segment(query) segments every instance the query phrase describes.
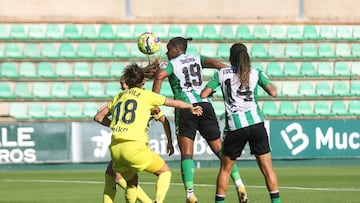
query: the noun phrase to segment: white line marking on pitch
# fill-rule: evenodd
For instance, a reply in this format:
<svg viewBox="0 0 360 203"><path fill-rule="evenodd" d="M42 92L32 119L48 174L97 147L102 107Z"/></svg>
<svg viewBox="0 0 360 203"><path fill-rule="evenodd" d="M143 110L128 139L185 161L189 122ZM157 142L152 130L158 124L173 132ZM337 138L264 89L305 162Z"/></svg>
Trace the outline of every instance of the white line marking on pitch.
<svg viewBox="0 0 360 203"><path fill-rule="evenodd" d="M93 181L73 180L30 180L32 179L25 180L5 179L1 180L0 181L1 182L23 182L44 183L68 183L89 184L104 184L104 182L102 181ZM334 191L349 192L360 191L360 188L318 188L312 187L314 188L305 187L285 186L281 186L280 189L299 190L308 190L315 191L313 190L320 191ZM210 187L215 187L215 185L211 184L194 184L195 186ZM249 185L245 186L249 188L263 189L266 187L264 186L247 186ZM140 182L140 184L154 185L156 183L150 182ZM183 185L182 183L172 183L172 185L184 186Z"/></svg>

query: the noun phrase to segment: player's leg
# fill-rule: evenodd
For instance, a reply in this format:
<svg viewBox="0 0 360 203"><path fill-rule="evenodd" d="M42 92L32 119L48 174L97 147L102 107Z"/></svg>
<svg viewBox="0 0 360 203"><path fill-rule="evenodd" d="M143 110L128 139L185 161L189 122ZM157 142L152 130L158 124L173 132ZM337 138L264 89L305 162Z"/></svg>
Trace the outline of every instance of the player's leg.
<svg viewBox="0 0 360 203"><path fill-rule="evenodd" d="M170 168L161 157L157 154L149 150L148 154L151 154L152 158L151 157L152 162L143 170L152 173L156 175L157 175L156 190L156 194L155 201L158 203L163 203L165 199L167 193L170 186L171 178L171 173Z"/></svg>
<svg viewBox="0 0 360 203"><path fill-rule="evenodd" d="M115 198L116 192L116 181L114 177L115 175L113 170L112 169L112 162L111 160L108 164L105 174L105 184L103 194L103 203L113 203ZM122 188L125 188L126 186L126 181L124 180L122 181L125 181L125 187Z"/></svg>
<svg viewBox="0 0 360 203"><path fill-rule="evenodd" d="M214 109L210 103L199 103L203 108L203 115L199 121L199 131L206 141L216 156L220 159L222 151L221 152L222 146L222 140L220 136L219 124L218 123ZM243 183L236 163L235 162L231 172L231 177L235 185L235 188L237 191L240 202L247 202L247 195L245 187Z"/></svg>
<svg viewBox="0 0 360 203"><path fill-rule="evenodd" d="M127 180L127 186L125 190L125 198L127 203L136 203L137 197L137 191L138 179L138 175L135 173L131 179Z"/></svg>
<svg viewBox="0 0 360 203"><path fill-rule="evenodd" d="M222 156L221 158L221 162L220 167L217 178L216 194L215 199L215 203L224 203L225 199L225 197L228 187L229 179L232 169L234 165L235 161L230 159L228 156Z"/></svg>
<svg viewBox="0 0 360 203"><path fill-rule="evenodd" d="M277 177L272 165L271 157L270 153L265 153L267 154L264 154L257 156L256 157L258 165L265 179L267 188L269 192L272 203L279 203L281 202L280 199L278 183Z"/></svg>
<svg viewBox="0 0 360 203"><path fill-rule="evenodd" d="M265 179L267 188L269 192L272 203L280 203L280 199L278 183L277 177L272 165L270 150L270 146L268 136L265 128L263 123L259 123L254 125L250 127L251 131L251 136L249 136L249 141L250 149L251 153L255 155L258 165Z"/></svg>
<svg viewBox="0 0 360 203"><path fill-rule="evenodd" d="M197 116L192 115L191 112L185 109L175 109L175 117L176 127L178 131L177 136L178 143L181 155L181 166L182 178L183 182L186 192L186 202L191 203L196 203L197 199L194 193L194 167L193 154L194 140L196 135L197 127L197 123L198 121Z"/></svg>

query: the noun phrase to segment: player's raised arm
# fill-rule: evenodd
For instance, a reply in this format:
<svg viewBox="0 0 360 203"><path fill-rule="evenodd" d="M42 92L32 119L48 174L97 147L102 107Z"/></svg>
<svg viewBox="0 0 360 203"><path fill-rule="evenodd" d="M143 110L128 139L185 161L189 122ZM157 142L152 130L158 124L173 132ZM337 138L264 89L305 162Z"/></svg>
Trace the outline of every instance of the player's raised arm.
<svg viewBox="0 0 360 203"><path fill-rule="evenodd" d="M196 115L198 116L202 115L203 111L202 107L200 106L193 106L192 104L179 100L169 99L171 98L166 98L165 103L166 106L169 106L177 108L186 109L190 109L191 113Z"/></svg>
<svg viewBox="0 0 360 203"><path fill-rule="evenodd" d="M160 92L161 86L164 79L168 77L168 73L165 70L161 69L156 73L155 78L153 84L152 91L158 93Z"/></svg>

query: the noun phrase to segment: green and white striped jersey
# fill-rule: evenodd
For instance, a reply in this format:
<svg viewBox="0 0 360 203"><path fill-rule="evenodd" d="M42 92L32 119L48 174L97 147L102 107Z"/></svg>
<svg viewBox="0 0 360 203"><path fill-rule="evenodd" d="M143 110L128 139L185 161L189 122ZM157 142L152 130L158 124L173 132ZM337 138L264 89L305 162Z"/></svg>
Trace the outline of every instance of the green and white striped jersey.
<svg viewBox="0 0 360 203"><path fill-rule="evenodd" d="M203 73L202 68L203 61L205 57L204 56L196 55L180 54L179 56L170 60L164 70L168 73L168 79L174 95L174 98L180 100L185 101L189 103L210 102L210 99L203 99L199 96L201 92L204 87L203 80Z"/></svg>
<svg viewBox="0 0 360 203"><path fill-rule="evenodd" d="M264 121L264 115L260 110L257 101L257 89L259 85L263 88L270 83L268 76L263 72L252 67L249 78L249 87L245 89L240 89L241 80L237 74L237 67L227 67L215 72L213 77L206 86L213 90L219 86L221 86L222 91L225 104L226 116L226 121L225 130L231 131L246 127L254 124L259 123Z"/></svg>

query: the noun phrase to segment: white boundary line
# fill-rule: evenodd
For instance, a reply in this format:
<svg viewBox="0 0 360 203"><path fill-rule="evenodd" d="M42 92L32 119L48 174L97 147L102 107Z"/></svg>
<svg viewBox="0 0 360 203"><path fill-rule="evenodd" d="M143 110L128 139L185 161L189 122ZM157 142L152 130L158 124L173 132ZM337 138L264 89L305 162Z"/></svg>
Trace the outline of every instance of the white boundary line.
<svg viewBox="0 0 360 203"><path fill-rule="evenodd" d="M104 182L102 181L92 181L72 180L35 180L29 179L25 180L11 179L2 179L4 180L0 180L0 182L14 182L43 183L68 183L89 184L104 184ZM280 189L297 190L319 191L328 191L349 192L360 192L360 188L318 188L314 187L312 188L306 187L286 186L281 186ZM213 184L194 184L195 186L206 187L215 187L215 185ZM267 187L263 186L247 186L249 185L245 186L249 188L261 189L265 189ZM140 182L140 184L153 185L156 183L150 182ZM181 186L184 184L180 183L171 183L172 185L176 185Z"/></svg>

